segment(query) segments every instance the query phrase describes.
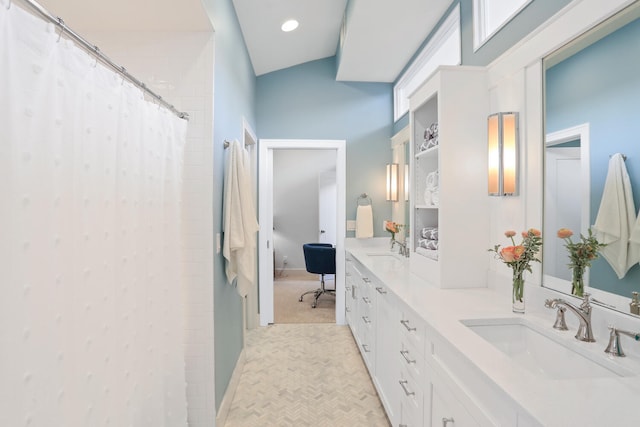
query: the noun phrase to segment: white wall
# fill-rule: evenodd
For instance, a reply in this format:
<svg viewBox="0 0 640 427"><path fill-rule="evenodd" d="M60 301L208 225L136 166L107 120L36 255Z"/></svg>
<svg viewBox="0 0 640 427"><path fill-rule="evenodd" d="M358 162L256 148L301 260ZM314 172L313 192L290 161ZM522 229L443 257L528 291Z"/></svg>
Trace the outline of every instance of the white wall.
<svg viewBox="0 0 640 427"><path fill-rule="evenodd" d="M283 255L288 257L287 269L296 269L305 270L305 266L302 245L306 243L318 241L318 220L319 214L318 193L318 179L321 172L336 169L335 150L274 150L273 204L274 208L274 246L277 272L283 268Z"/></svg>
<svg viewBox="0 0 640 427"><path fill-rule="evenodd" d="M213 32L126 32L110 33L98 32L82 34L91 42L97 44L104 53L181 111L185 111L190 115L185 156L183 204L184 254L183 286L185 295L187 317L186 321L185 348L176 348L175 351L185 351L187 388L188 418L190 426L213 426L215 422L213 283L213 214L212 210L213 170L212 124L213 116Z"/></svg>

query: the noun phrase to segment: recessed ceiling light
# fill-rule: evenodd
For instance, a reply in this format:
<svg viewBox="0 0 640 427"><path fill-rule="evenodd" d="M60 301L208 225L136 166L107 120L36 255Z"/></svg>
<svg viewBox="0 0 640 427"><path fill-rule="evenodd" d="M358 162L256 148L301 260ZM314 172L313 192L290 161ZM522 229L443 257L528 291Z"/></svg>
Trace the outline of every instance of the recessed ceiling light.
<svg viewBox="0 0 640 427"><path fill-rule="evenodd" d="M285 32L289 32L294 30L298 27L299 23L296 19L291 19L284 22L281 27L281 30Z"/></svg>

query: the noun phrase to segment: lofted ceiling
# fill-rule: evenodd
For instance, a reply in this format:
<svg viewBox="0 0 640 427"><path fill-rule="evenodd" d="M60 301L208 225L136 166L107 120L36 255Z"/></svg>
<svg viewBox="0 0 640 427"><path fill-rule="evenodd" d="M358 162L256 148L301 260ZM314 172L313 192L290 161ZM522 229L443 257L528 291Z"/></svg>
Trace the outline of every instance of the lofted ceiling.
<svg viewBox="0 0 640 427"><path fill-rule="evenodd" d="M335 55L339 43L341 43L340 61L337 72L337 79L347 81L393 82L451 4L451 0L349 0L348 5L346 0L233 0L242 31L256 75L260 75L309 61ZM288 33L281 32L280 26L284 21L294 17L301 23L297 30ZM344 35L340 41L341 30Z"/></svg>
<svg viewBox="0 0 640 427"><path fill-rule="evenodd" d="M227 0L233 3L256 75L264 74L303 63L336 55L339 43L341 50L336 79L345 81L393 82L451 4L452 0ZM72 29L82 31L211 31L212 26L203 6L209 0L56 0L40 0L41 4L56 16L61 16ZM282 22L292 17L301 23L295 31L285 33L280 30Z"/></svg>

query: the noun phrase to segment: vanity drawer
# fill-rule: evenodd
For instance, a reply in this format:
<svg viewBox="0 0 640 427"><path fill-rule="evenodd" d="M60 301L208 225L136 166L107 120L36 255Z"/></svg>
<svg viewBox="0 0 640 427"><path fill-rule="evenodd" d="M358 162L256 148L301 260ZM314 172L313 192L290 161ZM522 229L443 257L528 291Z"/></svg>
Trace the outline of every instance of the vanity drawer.
<svg viewBox="0 0 640 427"><path fill-rule="evenodd" d="M401 339L406 342L410 343L414 347L417 352L417 356L424 359L425 351L425 336L426 326L424 321L411 310L407 309L402 310L399 327Z"/></svg>
<svg viewBox="0 0 640 427"><path fill-rule="evenodd" d="M410 376L420 384L424 383L424 376L425 362L424 358L411 342L401 337L400 342L400 349L398 353L400 364Z"/></svg>
<svg viewBox="0 0 640 427"><path fill-rule="evenodd" d="M420 383L411 376L407 374L406 370L401 370L400 377L397 383L400 400L402 425L411 426L422 426L424 417L424 392Z"/></svg>

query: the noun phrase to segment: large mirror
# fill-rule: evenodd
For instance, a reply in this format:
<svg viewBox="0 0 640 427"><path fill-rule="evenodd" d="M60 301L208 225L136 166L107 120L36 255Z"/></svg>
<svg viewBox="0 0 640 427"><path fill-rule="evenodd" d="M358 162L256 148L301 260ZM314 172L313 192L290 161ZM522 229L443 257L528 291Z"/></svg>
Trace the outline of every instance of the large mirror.
<svg viewBox="0 0 640 427"><path fill-rule="evenodd" d="M581 233L587 238L590 227L596 229L601 237L604 228L609 238L617 233L620 237L618 243L611 243L586 271L584 277L585 291L591 293L596 300L629 314L632 292L640 292L640 245L628 241L635 228L640 237L640 221L636 221L640 199L640 1L631 6L544 59L545 80L545 157L543 286L572 294L572 271L565 240L557 237L557 231L563 227L573 231L572 242L579 243Z"/></svg>

